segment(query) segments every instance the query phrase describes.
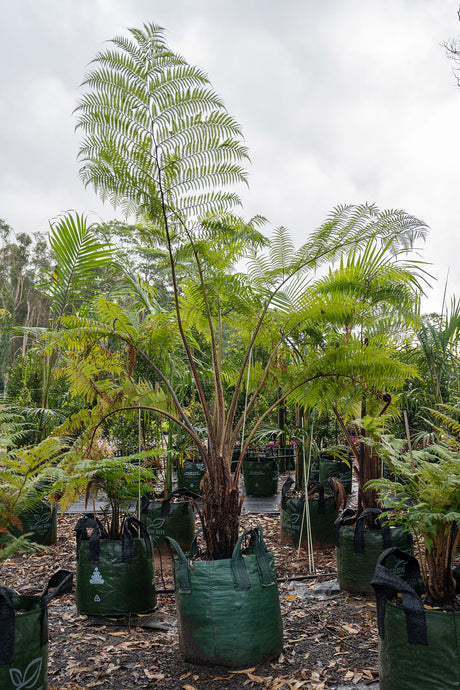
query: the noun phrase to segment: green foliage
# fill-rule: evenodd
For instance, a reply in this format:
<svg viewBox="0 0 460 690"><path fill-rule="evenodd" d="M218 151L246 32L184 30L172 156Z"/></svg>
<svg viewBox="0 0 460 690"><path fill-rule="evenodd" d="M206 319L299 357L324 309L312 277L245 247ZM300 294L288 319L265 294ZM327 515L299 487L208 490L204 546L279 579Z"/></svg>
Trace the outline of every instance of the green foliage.
<svg viewBox="0 0 460 690"><path fill-rule="evenodd" d="M156 478L155 471L144 464L145 459L151 457L151 451L133 454L123 457L113 455L114 449L103 438L89 446L91 457L82 457L84 447L82 442L85 438L84 433L57 466L56 479L51 490L59 499L62 512L84 495L87 505L91 497L95 498L98 494L108 499L108 509L105 513L106 529L110 539L120 539L124 516L132 509L132 504L141 496L151 491Z"/></svg>
<svg viewBox="0 0 460 690"><path fill-rule="evenodd" d="M33 550L37 548L25 535L15 538L10 531L11 525L22 531L22 525L18 516L23 512L34 507L48 491L50 484L55 477L55 464L65 448L65 440L51 437L36 445L4 450L5 446L11 446L23 430L24 421L19 415L0 408L0 466L2 470L0 476L0 563L18 551Z"/></svg>
<svg viewBox="0 0 460 690"><path fill-rule="evenodd" d="M56 260L54 270L48 273L48 281L40 286L43 293L50 299L54 318L58 319L63 315L83 304L101 287L101 279L100 270L107 266L112 257L112 251L109 245L97 241L93 226L88 226L86 217L77 213L67 213L51 226L50 245Z"/></svg>
<svg viewBox="0 0 460 690"><path fill-rule="evenodd" d="M247 157L239 126L229 115L203 72L187 63L181 56L172 52L165 42L163 29L153 24L145 24L142 30L130 29L130 36L113 38L111 47L97 55L83 85L87 89L77 107L78 127L86 134L80 150L81 175L85 184L91 183L104 199L109 199L115 204L122 203L126 210L144 214L161 227L167 218L174 223L190 217L202 216L211 210L223 210L239 201L235 192L225 190L246 180L246 174L241 165Z"/></svg>
<svg viewBox="0 0 460 690"><path fill-rule="evenodd" d="M351 264L372 264L374 307L381 321L390 292L401 313L419 291L414 262L390 273L391 253L396 264L426 231L424 223L402 211L382 211L371 205L337 207L297 251L284 227L279 229L268 243L259 231L264 219L257 217L248 223L230 214L239 202L238 187L246 181L246 151L239 126L229 115L202 72L168 49L161 28L151 24L114 39L109 47L97 55L83 85L84 91L77 108L77 127L84 133L80 153L82 179L101 195L141 218L135 234L144 248L165 250L171 287L172 309L157 309L145 285L132 279L123 283L134 299L102 299L92 305L85 318L80 314L55 337L60 346L76 353L71 365L78 368L77 358L88 368L88 350L120 348L130 362L142 357L153 373L142 380L150 386L141 397L130 365L129 376L98 377L94 371L86 380L88 401L91 388L115 410L127 409L128 396L138 405L165 418L190 437L205 465L203 515L204 534L211 559L229 557L236 542L239 516L238 481L241 462L233 478L230 472L232 448L246 429L243 455L257 430L285 400L309 405L320 399L344 399L364 393L378 397L390 377L394 387L414 370L397 360L394 341L382 343L375 328L367 348L359 333L347 338L340 334L330 308L326 319L317 308L318 295L310 285L323 267L355 250ZM374 276L376 264L383 265L382 253L386 258L387 285ZM400 291L390 289L390 277L397 278ZM237 270L249 258L248 271ZM120 398L113 398L118 385Z"/></svg>
<svg viewBox="0 0 460 690"><path fill-rule="evenodd" d="M432 410L441 423L437 442L423 449L415 450L411 454L403 451L405 442L391 437L382 437L379 444L379 451L396 479L381 478L370 483L370 488L378 489L385 501L386 510L383 517L390 524L404 524L409 532L414 534L418 542L425 588L429 600L436 605L450 603L455 599L455 586L452 573L452 567L460 537L460 442L458 418L460 411L449 408L455 417Z"/></svg>

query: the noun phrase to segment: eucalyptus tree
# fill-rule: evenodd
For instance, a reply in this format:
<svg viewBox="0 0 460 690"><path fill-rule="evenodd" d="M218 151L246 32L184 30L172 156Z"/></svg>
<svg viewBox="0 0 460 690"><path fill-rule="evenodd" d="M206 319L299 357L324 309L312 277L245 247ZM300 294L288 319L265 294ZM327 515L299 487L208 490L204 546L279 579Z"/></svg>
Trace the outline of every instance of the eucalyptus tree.
<svg viewBox="0 0 460 690"><path fill-rule="evenodd" d="M286 306L285 292L293 275L313 271L340 256L341 252L374 236L390 239L394 247L411 244L427 230L423 223L406 213L395 211L381 212L371 205L338 207L298 250L293 250L274 265L264 257L258 222L245 223L232 215L239 203L238 190L247 182L247 151L242 141L241 129L227 111L204 74L168 48L161 28L151 23L114 39L109 47L97 55L83 83L84 91L77 107L77 127L84 133L80 153L82 179L86 185L91 184L103 199L136 214L148 232L163 245L168 255L173 297L173 311L169 325L182 352L182 360L190 371L206 431L204 436L195 429L176 394L167 372L151 361L161 388L174 408L172 413L161 404L148 406L170 418L191 437L205 465L203 527L210 558L229 557L237 539L241 504L238 492L238 477L244 453L251 439L247 437L235 476L231 475L231 452L244 424L245 415L254 410L262 390L269 384L279 350L298 321L296 314L278 309L280 304ZM337 374L335 369L320 371L314 359L299 363L292 373L291 392L313 379ZM241 393L246 385L248 364L254 347L262 341L268 352L264 362L251 370L251 391L243 415L237 414ZM110 329L137 351L142 350L133 330L123 333L119 321L106 322L105 337ZM238 361L229 362L224 319L241 344ZM235 272L235 262L249 252L259 246L251 275ZM181 269L184 259L193 261L194 269L185 276ZM290 394L285 390L275 406ZM234 392L227 400L227 385ZM266 409L259 423L271 412Z"/></svg>

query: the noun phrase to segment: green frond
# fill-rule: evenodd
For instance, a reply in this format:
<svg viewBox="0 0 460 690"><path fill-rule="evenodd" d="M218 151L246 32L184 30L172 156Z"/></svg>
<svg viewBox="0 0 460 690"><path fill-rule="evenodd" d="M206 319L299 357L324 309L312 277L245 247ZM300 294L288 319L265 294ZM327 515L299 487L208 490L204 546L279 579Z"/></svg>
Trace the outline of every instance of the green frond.
<svg viewBox="0 0 460 690"><path fill-rule="evenodd" d="M113 40L111 47L97 55L83 83L86 90L77 107L77 127L85 133L80 150L81 174L84 184L92 184L101 196L115 204L137 205L137 209L153 220L162 221L162 208L172 218L197 218L212 210L220 214L240 200L231 188L245 182L247 175L243 166L249 157L242 141L241 128L229 114L202 71L190 65L167 47L162 28L149 23L142 30L131 29L129 38L118 37Z"/></svg>

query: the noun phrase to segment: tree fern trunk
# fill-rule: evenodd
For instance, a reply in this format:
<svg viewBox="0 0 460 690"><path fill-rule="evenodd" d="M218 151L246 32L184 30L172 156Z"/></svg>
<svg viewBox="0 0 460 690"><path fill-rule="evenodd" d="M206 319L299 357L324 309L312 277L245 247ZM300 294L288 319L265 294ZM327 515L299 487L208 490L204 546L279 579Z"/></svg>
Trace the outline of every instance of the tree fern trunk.
<svg viewBox="0 0 460 690"><path fill-rule="evenodd" d="M241 502L238 487L233 483L230 470L230 457L225 459L221 457L211 458L210 466L203 480L204 495L202 521L204 537L207 545L207 554L209 559L213 560L230 558L238 538L241 508Z"/></svg>

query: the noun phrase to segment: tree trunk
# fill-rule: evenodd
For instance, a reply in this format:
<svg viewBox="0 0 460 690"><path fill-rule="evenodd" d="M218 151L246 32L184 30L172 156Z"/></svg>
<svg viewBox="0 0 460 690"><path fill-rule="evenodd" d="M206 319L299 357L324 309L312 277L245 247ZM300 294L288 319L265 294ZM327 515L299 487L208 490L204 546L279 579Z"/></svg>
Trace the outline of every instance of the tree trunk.
<svg viewBox="0 0 460 690"><path fill-rule="evenodd" d="M452 570L452 530L457 528L453 525L446 524L439 532L435 542L426 553L427 570L429 574L427 585L427 593L428 603L435 606L444 605L451 605L456 599L455 583Z"/></svg>
<svg viewBox="0 0 460 690"><path fill-rule="evenodd" d="M214 560L230 558L239 535L241 504L238 487L232 480L230 469L230 458L226 459L219 457L209 462L212 463L203 479L203 487L204 491L202 517L203 532L207 547L207 555L210 560Z"/></svg>

